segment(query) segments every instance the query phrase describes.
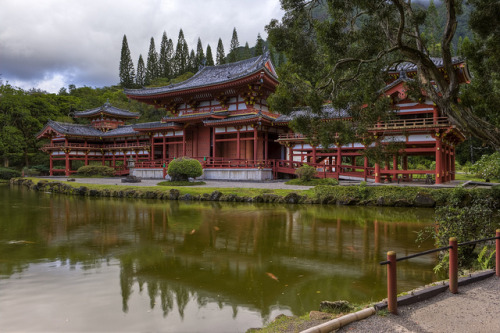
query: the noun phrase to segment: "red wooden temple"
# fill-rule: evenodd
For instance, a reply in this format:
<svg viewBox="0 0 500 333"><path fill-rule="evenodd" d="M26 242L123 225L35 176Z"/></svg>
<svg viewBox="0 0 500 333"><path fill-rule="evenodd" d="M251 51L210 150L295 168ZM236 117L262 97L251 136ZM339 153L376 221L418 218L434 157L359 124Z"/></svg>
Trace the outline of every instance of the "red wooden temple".
<svg viewBox="0 0 500 333"><path fill-rule="evenodd" d="M112 107L107 103L99 108L74 113L76 118L88 118L92 125L81 125L49 121L37 136L51 141L41 149L50 154L50 175L61 174L68 176L77 171L77 166L97 163L114 167L118 176L130 173L128 161L134 160L133 175L146 178L165 178L167 165L172 159L184 156L198 159L202 163L205 179L265 180L294 174L296 169L305 163L316 168L320 177L362 179L370 181L410 180L418 177L431 178L438 184L454 179L455 148L465 137L440 111L430 100L415 102L408 99L406 82L416 76L416 65L402 64L390 73L393 79L380 94L391 97L398 119L379 123L369 130L379 144L400 143L401 149L385 164L372 163L362 154L366 147L359 141L340 147L335 146L326 148L316 145L299 133L293 133L288 124L296 115L310 112L307 108L294 110L289 116L280 115L269 110L266 100L279 83L278 78L268 54L226 65L204 67L191 78L180 83L162 87L124 90L128 97L165 110L167 115L160 121L127 125L125 121L139 118L137 114ZM409 169L408 156L433 156L436 167L432 170ZM454 66L462 82L468 82L470 78L466 64L456 59ZM339 117L339 112L324 106L325 119ZM437 65L442 66L439 59L435 59Z"/></svg>

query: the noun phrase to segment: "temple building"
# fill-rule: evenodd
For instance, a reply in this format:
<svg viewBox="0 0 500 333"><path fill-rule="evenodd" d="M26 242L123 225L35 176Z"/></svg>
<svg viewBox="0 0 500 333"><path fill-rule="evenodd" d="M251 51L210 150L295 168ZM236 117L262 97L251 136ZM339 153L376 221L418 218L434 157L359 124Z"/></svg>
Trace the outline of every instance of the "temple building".
<svg viewBox="0 0 500 333"><path fill-rule="evenodd" d="M463 134L442 115L437 107L429 100L415 102L408 99L406 82L416 75L416 65L402 64L389 74L394 78L380 93L391 98L398 118L387 122L378 122L370 131L380 145L398 141L402 147L391 161L382 164L370 162L362 153L366 148L362 142L325 148L299 133L294 133L288 125L294 116L309 112L307 108L297 109L287 116L275 113L268 109L267 99L279 83L278 77L268 54L225 65L203 67L191 78L180 83L162 87L124 90L128 98L152 105L166 112L161 121L127 125L125 121L139 118L138 114L115 108L107 103L99 108L74 113L74 118L89 118L90 126L49 121L37 137L50 140L42 149L50 154L50 174L72 175L78 166L97 163L114 167L118 176L130 173L143 178L165 178L168 163L175 158L186 156L197 159L202 163L205 179L268 180L294 174L296 169L305 163L316 168L320 177L362 179L375 182L408 180L418 177L430 178L438 184L454 179L455 146L464 140ZM408 156L432 156L437 164L435 170L413 170L408 167ZM462 82L469 82L470 78L466 64L457 59L454 64ZM348 115L324 106L325 119L339 117L349 120ZM435 58L435 63L441 67L440 60ZM129 161L134 161L132 170Z"/></svg>

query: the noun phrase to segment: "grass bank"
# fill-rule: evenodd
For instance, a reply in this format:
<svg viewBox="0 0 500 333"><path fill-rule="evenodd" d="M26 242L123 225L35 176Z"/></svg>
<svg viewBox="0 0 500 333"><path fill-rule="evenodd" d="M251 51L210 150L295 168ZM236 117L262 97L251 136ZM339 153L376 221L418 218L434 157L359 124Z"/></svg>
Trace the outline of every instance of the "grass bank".
<svg viewBox="0 0 500 333"><path fill-rule="evenodd" d="M161 186L141 187L129 185L107 185L91 184L34 178L12 178L11 184L22 185L30 189L39 191L83 196L100 197L139 198L169 200L202 201L250 202L259 203L315 204L357 205L372 206L405 207L425 207L429 208L446 205L451 195L456 189L445 188L382 186L370 186L363 184L356 186L342 186L320 185L308 190L267 189L249 188L224 188ZM465 205L475 198L491 198L491 200L500 200L500 189L459 189L467 194L463 199Z"/></svg>

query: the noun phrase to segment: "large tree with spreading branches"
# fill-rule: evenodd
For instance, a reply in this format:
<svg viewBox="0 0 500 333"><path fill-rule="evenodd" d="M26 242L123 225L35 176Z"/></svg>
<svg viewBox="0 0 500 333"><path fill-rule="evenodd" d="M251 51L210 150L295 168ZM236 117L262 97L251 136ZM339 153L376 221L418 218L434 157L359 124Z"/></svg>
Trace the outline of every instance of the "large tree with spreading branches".
<svg viewBox="0 0 500 333"><path fill-rule="evenodd" d="M308 105L313 112L320 115L324 101L331 101L335 110L343 110L353 116L354 123L320 122L315 117L300 121L297 126L305 132L313 130L322 133L324 138L334 131L355 134L368 125L364 125L387 117L388 102L380 97L380 90L386 85L388 69L406 62L416 65L418 73L415 79L409 84L416 100L422 90L451 121L469 135L479 138L494 147L500 150L500 129L474 112L474 108L461 102L459 78L453 67L453 54L452 41L457 28L457 18L462 12L463 0L442 0L446 10L446 22L441 28L439 53L446 76L441 72L429 52L431 40L423 31L428 13L424 7L414 5L411 0L280 0L285 13L281 21L274 20L266 27L271 44L279 51L285 53L288 63L281 68L280 79L281 83L270 101L273 108L282 113L289 113L293 106ZM488 0L475 0L483 3Z"/></svg>

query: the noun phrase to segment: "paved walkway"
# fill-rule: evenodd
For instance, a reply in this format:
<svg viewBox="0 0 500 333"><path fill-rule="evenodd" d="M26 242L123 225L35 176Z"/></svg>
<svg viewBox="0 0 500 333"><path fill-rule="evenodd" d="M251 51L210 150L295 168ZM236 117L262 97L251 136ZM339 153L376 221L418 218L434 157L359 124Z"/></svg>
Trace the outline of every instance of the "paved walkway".
<svg viewBox="0 0 500 333"><path fill-rule="evenodd" d="M273 189L308 190L314 186L310 186L288 185L284 183L288 180L278 180L254 182L246 181L230 181L208 180L202 180L207 184L192 186L195 187L222 188L250 188ZM121 183L121 178L117 177L112 178L75 178L75 181L79 183L91 184L112 185L143 186L155 186L163 180L159 179L144 179L139 183ZM432 185L426 184L422 181L416 181L409 183L392 183L380 184L368 183L369 186L385 186L389 185L402 186L415 186L435 188L455 187L463 183L465 181L454 181L440 185ZM359 185L360 181L352 180L341 180L339 184L341 186ZM48 179L65 181L72 177L65 177L58 176L54 177L44 177Z"/></svg>

